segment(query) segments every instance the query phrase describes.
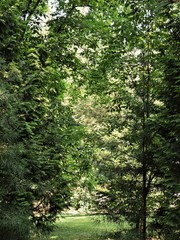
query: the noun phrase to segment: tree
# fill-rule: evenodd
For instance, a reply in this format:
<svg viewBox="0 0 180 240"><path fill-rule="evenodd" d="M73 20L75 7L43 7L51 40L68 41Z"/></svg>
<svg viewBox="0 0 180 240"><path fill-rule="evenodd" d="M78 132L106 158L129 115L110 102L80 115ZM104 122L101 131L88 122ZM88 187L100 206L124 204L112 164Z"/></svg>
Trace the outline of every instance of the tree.
<svg viewBox="0 0 180 240"><path fill-rule="evenodd" d="M147 219L151 221L158 205L161 204L158 198L154 201L151 200L157 195L163 196L164 177L162 168L164 157L161 152L164 151L164 142L158 131L156 124L160 119L165 107L164 104L157 93L163 85L163 65L161 61L163 57L163 49L166 45L161 43L166 40L169 33L166 28L160 28L161 23L167 20L167 16L164 15L164 6L154 1L144 1L141 3L132 1L128 2L123 2L114 4L108 6L108 14L103 12L102 17L105 24L103 30L99 28L100 34L104 29L106 25L106 32L104 39L102 36L99 57L100 61L97 61L96 66L97 71L94 69L91 73L93 78L88 83L88 87L91 91L102 95L102 92L109 95L112 102L111 108L112 116L107 123L107 128L112 135L116 132L114 149L111 149L112 144L112 140L104 145L109 152L108 156L108 160L104 156L104 163L99 167L102 174L106 176L105 180L102 185L106 191L100 191L100 205L115 217L122 214L126 216L131 222L135 223L140 233L142 239L146 239L147 229L152 231L151 224L147 223ZM97 78L99 81L96 87Z"/></svg>
<svg viewBox="0 0 180 240"><path fill-rule="evenodd" d="M1 216L0 239L28 239L33 231L46 232L50 230L57 214L70 205L73 191L82 175L90 169L90 163L88 157L90 153L89 148L85 146L86 134L83 127L75 121L71 110L64 102L64 95L67 86L66 82L72 70L77 66L73 39L75 35L73 18L70 18L70 3L59 3L56 17L52 18L47 14L47 1L1 1L0 5L1 13L0 17L2 41L0 45L1 59L1 75L0 90L1 104L0 133L1 137L0 148L0 179L1 183L0 200L0 212ZM75 17L83 15L75 8ZM59 26L59 20L64 20L63 25ZM46 25L49 20L49 26ZM63 9L62 14L59 13Z"/></svg>
<svg viewBox="0 0 180 240"><path fill-rule="evenodd" d="M169 20L167 24L163 24L163 27L165 27L169 33L166 44L163 50L164 54L161 60L161 64L163 64L164 73L163 84L159 91L159 97L164 104L164 109L161 113L161 115L158 120L159 126L157 130L161 136L163 143L161 158L163 159L161 169L162 173L162 181L163 197L160 201L160 206L155 213L154 228L157 228L161 235L163 235L165 239L179 239L179 223L177 219L179 218L179 174L178 176L179 168L179 100L179 39L179 31L177 27L179 20L178 13L179 9L179 5L173 4L169 4L167 8L164 10L164 14L168 17Z"/></svg>

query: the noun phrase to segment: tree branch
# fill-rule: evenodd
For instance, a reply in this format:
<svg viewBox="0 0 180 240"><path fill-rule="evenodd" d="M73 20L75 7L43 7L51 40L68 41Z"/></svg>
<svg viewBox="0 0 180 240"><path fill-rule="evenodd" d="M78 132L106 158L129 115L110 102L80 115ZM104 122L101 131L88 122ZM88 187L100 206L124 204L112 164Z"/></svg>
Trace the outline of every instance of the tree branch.
<svg viewBox="0 0 180 240"><path fill-rule="evenodd" d="M67 13L66 18L68 18L76 7L74 3L73 3L72 7L70 9ZM63 24L62 24L58 27L57 32L58 33L62 30Z"/></svg>
<svg viewBox="0 0 180 240"><path fill-rule="evenodd" d="M34 6L29 13L28 19L30 19L32 15L33 15L36 10L38 6L42 0L37 0L37 1ZM29 3L32 3L32 0L30 0ZM29 5L29 7L30 7L30 6ZM28 12L27 11L27 13L28 13Z"/></svg>

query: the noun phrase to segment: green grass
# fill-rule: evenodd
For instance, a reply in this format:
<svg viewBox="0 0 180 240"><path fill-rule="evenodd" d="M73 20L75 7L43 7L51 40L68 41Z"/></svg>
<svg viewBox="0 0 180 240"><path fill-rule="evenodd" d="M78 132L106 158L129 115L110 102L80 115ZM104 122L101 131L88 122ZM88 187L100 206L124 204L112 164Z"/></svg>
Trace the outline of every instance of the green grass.
<svg viewBox="0 0 180 240"><path fill-rule="evenodd" d="M49 239L52 240L104 240L110 240L114 238L109 238L108 239L107 234L112 233L117 231L118 227L118 225L116 224L103 219L103 216L89 216L85 215L87 216L67 216L63 218L62 218L57 222L56 227L54 231L50 236Z"/></svg>

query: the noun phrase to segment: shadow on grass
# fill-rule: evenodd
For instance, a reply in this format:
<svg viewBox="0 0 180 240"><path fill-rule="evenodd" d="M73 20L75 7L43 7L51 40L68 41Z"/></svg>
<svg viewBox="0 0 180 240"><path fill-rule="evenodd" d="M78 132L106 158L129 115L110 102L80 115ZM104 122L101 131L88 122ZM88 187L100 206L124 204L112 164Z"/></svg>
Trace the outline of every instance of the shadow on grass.
<svg viewBox="0 0 180 240"><path fill-rule="evenodd" d="M113 233L111 233L106 236L108 238L106 239L121 240L139 240L140 238L140 237L135 231L131 230L126 230L128 231L118 231L112 234Z"/></svg>

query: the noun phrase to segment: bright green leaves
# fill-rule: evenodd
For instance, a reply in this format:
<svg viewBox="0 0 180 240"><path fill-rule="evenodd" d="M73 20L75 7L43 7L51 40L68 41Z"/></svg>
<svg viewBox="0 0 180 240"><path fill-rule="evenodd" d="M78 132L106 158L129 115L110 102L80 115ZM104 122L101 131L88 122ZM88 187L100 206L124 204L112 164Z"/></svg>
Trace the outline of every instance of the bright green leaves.
<svg viewBox="0 0 180 240"><path fill-rule="evenodd" d="M95 37L92 33L91 35L98 43L98 47L94 47L96 56L94 61L90 59L90 70L85 81L88 93L95 93L102 97L104 95L108 95L110 101L106 102L106 107L109 111L104 123L104 129L94 134L99 137L95 142L97 148L99 162L98 166L100 174L99 183L108 191L100 192L100 196L104 196L103 206L109 213L113 212L116 219L117 213L123 214L135 224L138 232L138 226L143 225L143 239L145 239L146 229L146 217L148 213L151 218L158 204L161 204L159 199L154 203L150 200L157 194L161 194L164 184L164 177L171 165L164 161L166 153L169 157L169 161L178 157L178 151L173 157L168 150L169 143L166 143L164 138L161 134L163 121L170 126L170 121L160 119L167 112L166 105L166 101L171 103L170 99L178 103L178 83L176 88L171 81L168 89L172 91L168 97L168 93L164 95L164 101L160 96L161 89L165 87L164 74L164 58L163 54L168 50L167 38L171 32L162 24L169 21L168 17L164 15L164 11L163 6L155 1L123 1L115 3L109 2L106 10L102 4L101 8L94 12L93 20L100 23ZM171 63L172 69L172 74L176 75L176 67ZM113 136L114 132L118 132L117 136ZM95 39L97 35L100 39ZM169 87L173 85L173 89ZM179 142L176 138L175 142ZM98 149L103 147L103 150Z"/></svg>

